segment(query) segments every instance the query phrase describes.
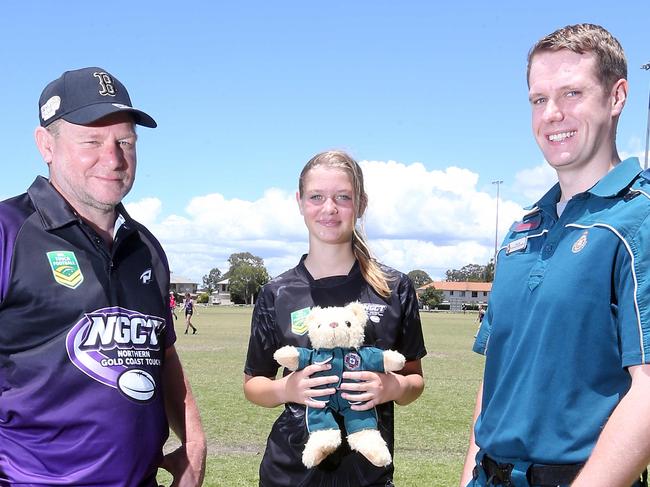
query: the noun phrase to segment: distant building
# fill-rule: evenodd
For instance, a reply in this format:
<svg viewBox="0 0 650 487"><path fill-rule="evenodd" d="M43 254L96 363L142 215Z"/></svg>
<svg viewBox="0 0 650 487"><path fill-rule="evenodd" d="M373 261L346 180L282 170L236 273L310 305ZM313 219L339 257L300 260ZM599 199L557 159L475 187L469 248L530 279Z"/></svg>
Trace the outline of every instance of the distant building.
<svg viewBox="0 0 650 487"><path fill-rule="evenodd" d="M199 283L194 281L191 279L172 273L171 272L170 279L170 290L178 294L184 294L188 292L193 295L197 293Z"/></svg>
<svg viewBox="0 0 650 487"><path fill-rule="evenodd" d="M209 303L212 305L228 305L232 304L231 299L229 288L229 282L228 278L218 282L217 285L217 289L211 293Z"/></svg>
<svg viewBox="0 0 650 487"><path fill-rule="evenodd" d="M442 281L433 281L417 289L418 296L425 290L431 287L444 293L443 302L449 302L451 305L464 303L469 304L479 303L484 304L488 302L489 296L492 286L492 282L464 282Z"/></svg>

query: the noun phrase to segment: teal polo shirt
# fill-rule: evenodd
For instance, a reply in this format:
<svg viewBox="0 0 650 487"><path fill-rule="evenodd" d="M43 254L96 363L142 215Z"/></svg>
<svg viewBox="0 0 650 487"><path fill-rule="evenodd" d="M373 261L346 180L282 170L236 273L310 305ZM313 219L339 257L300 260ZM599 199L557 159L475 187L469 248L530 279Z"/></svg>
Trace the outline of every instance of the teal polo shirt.
<svg viewBox="0 0 650 487"><path fill-rule="evenodd" d="M498 252L496 274L487 312L474 345L474 351L486 355L482 409L475 426L476 442L483 452L498 460L519 460L532 463L577 463L586 461L610 415L630 386L631 380L626 367L650 362L650 175L641 172L639 161L632 157L620 163L588 191L574 195L559 218L555 208L560 196L560 185L555 185L522 220L513 225Z"/></svg>

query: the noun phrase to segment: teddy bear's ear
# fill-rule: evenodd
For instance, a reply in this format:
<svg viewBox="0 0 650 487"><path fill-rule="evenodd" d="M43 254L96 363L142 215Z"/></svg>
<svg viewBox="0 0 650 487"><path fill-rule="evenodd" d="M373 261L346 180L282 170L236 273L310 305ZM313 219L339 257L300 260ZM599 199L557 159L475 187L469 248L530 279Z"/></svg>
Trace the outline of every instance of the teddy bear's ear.
<svg viewBox="0 0 650 487"><path fill-rule="evenodd" d="M349 310L355 317L360 322L365 325L368 318L364 307L361 303L357 302L353 302L348 304L345 308Z"/></svg>

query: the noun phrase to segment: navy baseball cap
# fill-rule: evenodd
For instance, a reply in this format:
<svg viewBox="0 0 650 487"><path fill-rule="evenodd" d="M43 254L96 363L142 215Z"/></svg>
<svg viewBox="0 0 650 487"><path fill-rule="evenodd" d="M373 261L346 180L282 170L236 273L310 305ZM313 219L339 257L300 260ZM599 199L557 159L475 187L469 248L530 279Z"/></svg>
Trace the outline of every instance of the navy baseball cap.
<svg viewBox="0 0 650 487"><path fill-rule="evenodd" d="M88 125L110 114L120 112L127 112L132 115L136 124L154 128L158 125L152 117L140 110L133 108L129 95L125 87L119 80L102 68L96 67L89 67L82 69L67 71L46 86L39 99L39 111L40 125L44 127L61 118L71 123L79 125Z"/></svg>

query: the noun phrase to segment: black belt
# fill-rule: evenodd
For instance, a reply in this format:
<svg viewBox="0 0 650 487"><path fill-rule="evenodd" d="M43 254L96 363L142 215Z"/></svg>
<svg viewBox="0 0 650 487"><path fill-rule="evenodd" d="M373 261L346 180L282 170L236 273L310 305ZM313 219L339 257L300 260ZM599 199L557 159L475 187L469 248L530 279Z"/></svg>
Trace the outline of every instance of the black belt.
<svg viewBox="0 0 650 487"><path fill-rule="evenodd" d="M526 473L527 480L530 485L542 487L555 487L565 484L570 484L577 476L580 471L584 466L584 462L577 464L541 465L534 464L529 467ZM512 486L511 472L515 465L508 463L499 463L485 455L480 463L488 478L488 485L501 485L505 487ZM641 479L632 486L647 487L647 470L642 473Z"/></svg>
<svg viewBox="0 0 650 487"><path fill-rule="evenodd" d="M577 476L584 464L551 465L531 465L526 472L526 476L529 484L542 487L556 487L563 484L570 484ZM505 487L512 486L511 473L515 465L508 463L499 463L487 456L483 456L481 464L488 478L488 485L501 485Z"/></svg>

